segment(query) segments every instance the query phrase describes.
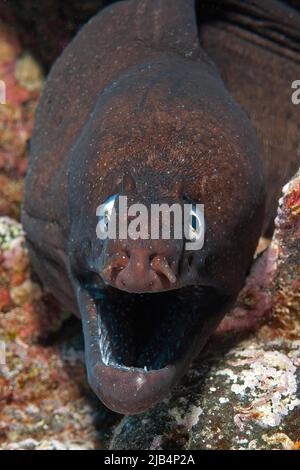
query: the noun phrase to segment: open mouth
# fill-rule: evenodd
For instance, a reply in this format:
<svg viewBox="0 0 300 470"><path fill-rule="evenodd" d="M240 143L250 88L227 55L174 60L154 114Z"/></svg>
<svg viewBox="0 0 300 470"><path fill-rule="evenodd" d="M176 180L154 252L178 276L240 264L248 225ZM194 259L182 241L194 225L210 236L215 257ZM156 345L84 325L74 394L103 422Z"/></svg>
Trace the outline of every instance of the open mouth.
<svg viewBox="0 0 300 470"><path fill-rule="evenodd" d="M212 288L206 287L197 289L185 288L175 291L146 294L131 294L109 287L104 294L99 291L79 288L79 302L84 330L88 373L91 385L98 396L109 408L121 413L135 413L143 411L164 398L174 383L182 374L186 366L203 346L215 325L217 317L212 314L208 315L208 309L213 313L220 310L219 305L220 300Z"/></svg>

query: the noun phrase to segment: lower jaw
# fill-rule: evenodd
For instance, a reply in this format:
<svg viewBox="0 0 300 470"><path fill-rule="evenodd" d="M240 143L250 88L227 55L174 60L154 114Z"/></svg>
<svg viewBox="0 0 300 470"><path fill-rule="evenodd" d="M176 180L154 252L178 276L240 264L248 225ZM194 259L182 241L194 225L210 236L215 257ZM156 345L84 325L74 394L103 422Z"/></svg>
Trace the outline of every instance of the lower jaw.
<svg viewBox="0 0 300 470"><path fill-rule="evenodd" d="M141 369L131 368L127 370L110 366L105 366L102 362L92 365L88 363L87 368L92 367L90 379L90 383L94 391L103 403L111 410L123 414L134 414L143 412L164 399L168 394L176 380L177 372L176 368L171 365L159 370L146 372Z"/></svg>
<svg viewBox="0 0 300 470"><path fill-rule="evenodd" d="M167 363L165 360L161 367L145 368L126 365L122 362L113 361L101 345L101 337L103 347L103 338L99 333L99 314L97 310L97 303L85 290L78 287L77 292L77 298L81 313L84 333L87 370L90 385L96 394L106 406L117 413L126 414L141 413L167 397L173 386L183 374L194 357L202 348L209 334L202 330L202 334L194 336L187 351L178 358Z"/></svg>

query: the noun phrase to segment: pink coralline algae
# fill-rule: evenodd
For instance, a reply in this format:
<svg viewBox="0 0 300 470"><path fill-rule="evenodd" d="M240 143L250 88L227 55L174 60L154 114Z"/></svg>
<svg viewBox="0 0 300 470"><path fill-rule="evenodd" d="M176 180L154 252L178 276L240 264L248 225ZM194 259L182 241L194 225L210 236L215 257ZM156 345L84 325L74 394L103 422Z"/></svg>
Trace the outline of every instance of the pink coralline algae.
<svg viewBox="0 0 300 470"><path fill-rule="evenodd" d="M19 207L22 199L23 181L27 166L27 146L32 131L34 111L40 94L42 83L42 75L40 67L29 54L24 54L14 32L0 22L0 80L5 86L5 104L0 105L0 215L9 215L15 217L19 217Z"/></svg>
<svg viewBox="0 0 300 470"><path fill-rule="evenodd" d="M275 231L271 242L268 247L255 261L244 288L241 292L234 308L224 319L214 336L219 337L231 331L244 333L257 330L258 326L266 323L266 318L269 325L274 325L274 336L279 329L281 334L285 333L291 337L291 322L299 321L300 308L300 177L299 171L295 176L283 189L283 195L280 200L275 225Z"/></svg>
<svg viewBox="0 0 300 470"><path fill-rule="evenodd" d="M51 340L51 335L62 331L62 323L69 316L69 312L63 312L54 300L50 296L43 293L38 283L32 280L32 275L26 249L24 235L20 224L6 217L1 217L0 224L0 339L5 345L5 363L0 366L0 449L27 449L32 448L41 449L97 448L102 446L94 421L98 410L92 406L91 393L86 381L83 353L80 339L74 342Z"/></svg>

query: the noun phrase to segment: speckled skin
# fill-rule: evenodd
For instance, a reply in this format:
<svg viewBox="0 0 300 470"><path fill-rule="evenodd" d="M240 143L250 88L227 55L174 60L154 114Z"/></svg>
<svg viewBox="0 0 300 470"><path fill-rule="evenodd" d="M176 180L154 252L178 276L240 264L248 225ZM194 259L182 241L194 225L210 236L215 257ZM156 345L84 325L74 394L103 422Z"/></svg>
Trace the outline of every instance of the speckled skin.
<svg viewBox="0 0 300 470"><path fill-rule="evenodd" d="M164 398L209 337L242 287L264 221L265 191L263 163L256 134L246 114L228 92L216 68L199 43L193 0L131 0L114 5L97 15L81 30L53 67L39 106L31 146L31 157L23 209L23 220L34 267L44 283L63 304L80 314L83 322L88 376L93 390L109 408L122 413L140 412ZM100 242L96 237L96 207L114 193L128 195L131 202L183 202L184 198L205 204L206 234L204 248L190 256L184 249L184 245L161 240L144 243L129 241L126 246L118 241ZM158 255L167 258L177 278L173 288L142 288L141 281L154 271L148 258ZM115 281L104 276L105 269L120 252L126 252L127 262L123 272L130 281L130 289L117 290ZM105 363L98 345L110 337L112 353L126 368ZM130 171L134 183L124 184L124 177ZM268 215L275 201L268 199L266 210ZM276 172L284 166L276 156ZM100 322L109 332L101 336ZM259 100L263 98L265 88L261 86ZM254 105L253 114L261 121ZM213 37L207 48L214 47ZM274 182L267 172L267 182ZM179 180L181 191L175 190Z"/></svg>

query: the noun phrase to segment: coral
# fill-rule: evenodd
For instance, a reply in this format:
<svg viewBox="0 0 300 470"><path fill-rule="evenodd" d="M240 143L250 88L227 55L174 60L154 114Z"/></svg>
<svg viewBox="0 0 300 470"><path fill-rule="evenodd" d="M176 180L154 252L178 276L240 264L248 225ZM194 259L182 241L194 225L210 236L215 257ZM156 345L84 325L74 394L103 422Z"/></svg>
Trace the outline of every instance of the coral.
<svg viewBox="0 0 300 470"><path fill-rule="evenodd" d="M28 54L23 54L15 32L11 30L0 21L0 79L5 85L5 104L0 104L0 215L7 215L17 218L19 217L23 188L23 181L27 166L27 148L33 125L34 112L40 93L43 79L41 69L35 60Z"/></svg>
<svg viewBox="0 0 300 470"><path fill-rule="evenodd" d="M76 322L76 330L69 340L51 340L51 336L64 331L63 321L70 316L68 312L63 312L56 302L50 296L43 293L39 285L33 280L21 225L15 221L6 217L1 217L0 222L0 334L1 345L5 344L5 354L1 354L0 369L0 449L52 449L97 448L103 446L95 422L99 413L97 402L86 382L84 360L81 339L80 323Z"/></svg>

